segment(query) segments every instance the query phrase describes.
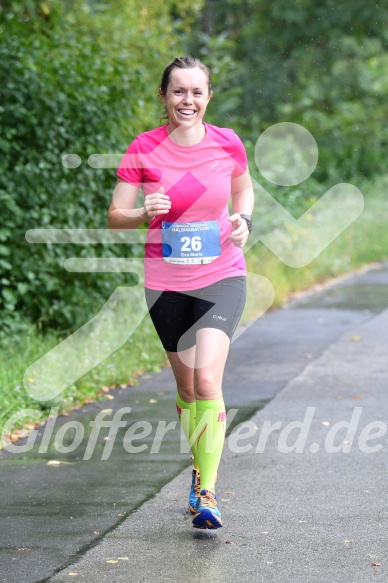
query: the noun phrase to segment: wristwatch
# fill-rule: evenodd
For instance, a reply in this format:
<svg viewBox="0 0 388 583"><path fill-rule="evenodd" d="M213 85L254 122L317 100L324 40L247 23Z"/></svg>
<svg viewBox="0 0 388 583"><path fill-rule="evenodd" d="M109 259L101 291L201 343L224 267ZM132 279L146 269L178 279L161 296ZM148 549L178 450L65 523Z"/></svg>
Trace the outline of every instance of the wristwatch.
<svg viewBox="0 0 388 583"><path fill-rule="evenodd" d="M245 214L240 214L240 217L244 219L247 223L247 225L249 233L253 232L252 231L252 226L251 215Z"/></svg>

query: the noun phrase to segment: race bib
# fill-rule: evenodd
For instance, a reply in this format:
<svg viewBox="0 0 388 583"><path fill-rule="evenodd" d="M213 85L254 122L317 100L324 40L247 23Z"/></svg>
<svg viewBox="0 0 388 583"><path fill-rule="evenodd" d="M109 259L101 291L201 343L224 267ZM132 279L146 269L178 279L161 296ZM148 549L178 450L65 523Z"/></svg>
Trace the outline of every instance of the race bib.
<svg viewBox="0 0 388 583"><path fill-rule="evenodd" d="M220 234L219 221L203 221L205 222L185 223L180 223L162 222L162 252L164 260L169 263L182 264L208 264L221 255Z"/></svg>

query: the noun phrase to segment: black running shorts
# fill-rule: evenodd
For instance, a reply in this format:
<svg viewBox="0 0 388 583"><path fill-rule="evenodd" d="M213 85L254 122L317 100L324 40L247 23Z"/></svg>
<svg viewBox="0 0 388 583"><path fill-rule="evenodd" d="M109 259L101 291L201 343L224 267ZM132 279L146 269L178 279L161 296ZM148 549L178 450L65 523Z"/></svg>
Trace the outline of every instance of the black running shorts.
<svg viewBox="0 0 388 583"><path fill-rule="evenodd" d="M151 318L165 350L173 352L178 352L178 342L182 338L179 344L179 350L184 350L196 345L196 331L203 328L215 328L224 331L231 340L242 314L246 298L246 279L243 275L223 279L207 287L183 292L167 291L159 291L146 288L145 292L146 300Z"/></svg>

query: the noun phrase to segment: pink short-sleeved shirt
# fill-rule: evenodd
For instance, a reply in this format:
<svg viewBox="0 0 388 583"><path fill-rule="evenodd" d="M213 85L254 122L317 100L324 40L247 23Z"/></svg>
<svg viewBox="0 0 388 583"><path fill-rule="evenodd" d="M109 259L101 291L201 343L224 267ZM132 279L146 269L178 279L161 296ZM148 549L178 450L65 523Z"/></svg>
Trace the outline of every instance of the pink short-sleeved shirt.
<svg viewBox="0 0 388 583"><path fill-rule="evenodd" d="M246 275L246 266L242 249L235 246L228 238L233 229L229 220L228 202L231 196L231 179L243 174L247 168L247 158L244 146L233 130L219 127L205 123L206 135L202 141L192 146L179 146L168 137L167 124L141 134L131 143L119 166L117 174L121 179L142 188L144 195L152 194L162 187L171 200L171 209L168 214L156 217L150 221L145 245L144 282L146 287L157 290L185 291L205 287L227 277ZM162 246L163 227L167 224L186 225L190 226L199 222L205 225L216 224L219 231L219 250L215 259L208 263L171 263L163 257ZM190 244L184 243L190 251Z"/></svg>

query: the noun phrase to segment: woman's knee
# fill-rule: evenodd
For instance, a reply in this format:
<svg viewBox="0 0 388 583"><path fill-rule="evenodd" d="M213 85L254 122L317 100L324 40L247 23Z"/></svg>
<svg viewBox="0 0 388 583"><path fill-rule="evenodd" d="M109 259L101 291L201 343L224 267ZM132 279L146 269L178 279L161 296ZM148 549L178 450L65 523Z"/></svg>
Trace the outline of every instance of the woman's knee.
<svg viewBox="0 0 388 583"><path fill-rule="evenodd" d="M185 385L184 386L178 385L177 386L177 390L179 395L181 399L187 403L194 402L195 400L195 394L194 385L189 386Z"/></svg>
<svg viewBox="0 0 388 583"><path fill-rule="evenodd" d="M211 370L204 371L198 370L195 375L195 395L196 399L204 400L220 398L222 395L222 388L218 380L212 372Z"/></svg>

